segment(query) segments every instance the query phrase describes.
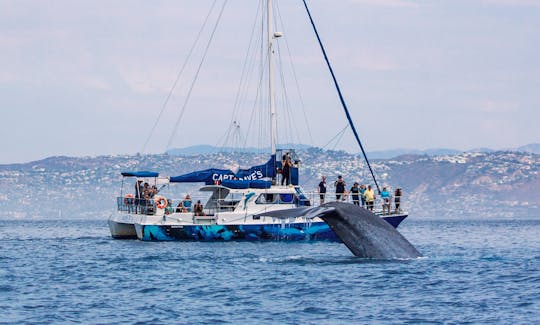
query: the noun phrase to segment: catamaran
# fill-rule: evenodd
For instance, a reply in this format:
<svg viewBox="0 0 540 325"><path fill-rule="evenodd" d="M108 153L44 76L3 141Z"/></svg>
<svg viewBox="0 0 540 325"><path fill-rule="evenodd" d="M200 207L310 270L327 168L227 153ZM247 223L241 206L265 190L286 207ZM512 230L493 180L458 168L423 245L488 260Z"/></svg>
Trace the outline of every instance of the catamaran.
<svg viewBox="0 0 540 325"><path fill-rule="evenodd" d="M268 87L270 111L271 149L270 158L266 163L235 171L222 168L212 168L176 176L161 175L157 172L145 171L123 172L123 188L117 199L117 210L109 217L108 224L113 238L136 238L147 241L162 241L179 240L183 241L276 240L340 240L321 218L300 216L288 217L265 216L266 212L282 211L317 205L320 193L306 193L300 185L300 177L301 161L294 149L282 149L277 147L277 125L273 84L273 74L274 39L283 36L280 32L273 32L272 11L272 0L266 0L266 15L268 71ZM306 1L304 5L333 80L350 127L361 150L376 187L380 194L380 189L353 122L310 13ZM205 183L199 190L201 198L187 196L178 198L172 196L174 186L183 183ZM408 215L401 209L389 210L383 214L381 210L377 214L396 228ZM331 197L329 192L324 198L327 202ZM130 187L135 189L134 194L129 191ZM124 187L124 183L128 185L128 191Z"/></svg>

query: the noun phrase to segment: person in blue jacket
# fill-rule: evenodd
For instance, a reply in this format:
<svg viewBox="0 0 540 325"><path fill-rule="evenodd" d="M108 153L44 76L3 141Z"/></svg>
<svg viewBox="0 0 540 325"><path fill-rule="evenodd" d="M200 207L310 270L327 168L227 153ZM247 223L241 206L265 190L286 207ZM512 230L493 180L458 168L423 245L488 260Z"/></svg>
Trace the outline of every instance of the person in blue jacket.
<svg viewBox="0 0 540 325"><path fill-rule="evenodd" d="M390 193L385 186L383 189L381 193L381 198L383 201L382 206L383 210L383 214L388 213L386 214L390 214L390 207L391 203L390 199L391 197Z"/></svg>

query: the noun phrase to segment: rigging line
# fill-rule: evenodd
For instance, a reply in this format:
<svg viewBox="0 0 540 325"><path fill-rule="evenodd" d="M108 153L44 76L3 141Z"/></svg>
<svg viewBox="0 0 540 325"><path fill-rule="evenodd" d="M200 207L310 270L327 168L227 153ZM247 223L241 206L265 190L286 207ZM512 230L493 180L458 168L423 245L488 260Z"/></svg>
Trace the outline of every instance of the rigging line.
<svg viewBox="0 0 540 325"><path fill-rule="evenodd" d="M346 131L346 129L350 126L347 124L343 129L339 131L336 135L327 142L321 149L325 149L328 146L337 138Z"/></svg>
<svg viewBox="0 0 540 325"><path fill-rule="evenodd" d="M260 98L260 94L262 90L263 75L261 75L259 79L259 81L255 97L254 99L252 108L248 125L248 128L246 134L249 135L253 121L255 117L257 111L258 102ZM247 135L244 144L244 148L247 144L247 140L248 138Z"/></svg>
<svg viewBox="0 0 540 325"><path fill-rule="evenodd" d="M264 135L266 131L263 126L262 121L270 118L265 115L270 114L269 103L265 102L265 93L267 90L269 94L268 85L261 84L261 91L259 99L259 104L260 114L258 114L259 124L257 142L258 140L258 147L261 148L267 144L264 140ZM266 60L270 60L269 59L268 51L266 51L266 46L269 42L265 27L265 23L269 20L267 18L268 14L267 6L264 10L263 18L260 30L261 34L260 61L260 75L263 81L266 73L269 73L268 69L266 65Z"/></svg>
<svg viewBox="0 0 540 325"><path fill-rule="evenodd" d="M370 164L358 134L354 125L346 104L338 83L330 63L324 47L308 7L306 1L307 0L303 0L304 5L308 15L319 44L325 60L331 74L332 78L340 99L341 103L355 137L370 171L372 177L377 188L379 195L381 192L379 186L372 168Z"/></svg>
<svg viewBox="0 0 540 325"><path fill-rule="evenodd" d="M249 55L257 50L252 50L258 46L257 41L260 38L255 38L254 36L257 29L257 23L259 20L259 16L263 14L261 9L263 2L262 0L259 3L253 24L250 38L248 47L245 56L240 80L238 87L231 117L230 125L239 120L236 117L237 113L242 105L241 102L244 102L246 99L248 91L249 79L254 68L256 60L254 55ZM221 140L217 143L222 143L222 148L228 143L230 134L230 129L227 134L225 139L221 138Z"/></svg>
<svg viewBox="0 0 540 325"><path fill-rule="evenodd" d="M284 141L284 144L287 143L291 144L300 139L298 132L298 129L294 127L295 123L294 122L294 115L291 108L290 103L288 99L288 94L286 90L285 83L284 75L282 70L280 75L282 90L282 94L281 98L283 110L285 114L284 115L285 123L287 127L285 129L285 135L288 140L287 142ZM281 64L281 57L279 56ZM297 139L294 138L297 137Z"/></svg>
<svg viewBox="0 0 540 325"><path fill-rule="evenodd" d="M305 121L307 122L309 121L308 117L306 113L305 106L302 94L298 80L296 70L294 64L293 65L292 53L290 49L287 37L284 37L285 44L289 58L289 64L290 62L291 69L297 90L301 108ZM308 133L310 143L312 144L314 143L310 125L309 123L306 123L306 126ZM283 20L278 5L277 7L277 11L280 22L285 31L285 25Z"/></svg>
<svg viewBox="0 0 540 325"><path fill-rule="evenodd" d="M244 78L246 74L246 67L248 62L250 51L252 47L254 37L257 25L259 13L261 9L262 5L262 1L259 1L259 3L253 24L247 51L246 52L242 69L241 76L237 91L233 108L233 113L231 119L231 124L235 120L237 111L239 110L240 95L242 87L247 81Z"/></svg>
<svg viewBox="0 0 540 325"><path fill-rule="evenodd" d="M235 103L235 112L239 110L244 103L248 101L249 90L251 81L257 74L255 73L257 65L255 63L261 60L257 60L257 54L261 53L263 44L261 37L255 37L255 42L253 42L253 37L260 26L261 33L264 29L264 11L263 0L260 0L254 23L252 29L252 33L250 41L250 47L246 56L246 61L249 54L249 65L247 75L249 76L244 79L243 89L239 89ZM245 148L247 147L247 143L254 117L254 108L252 108L248 124L246 135L243 146ZM255 94L253 105L255 107L260 92L260 78L255 77L255 80L259 79L256 83ZM257 72L260 74L262 70ZM239 96L240 92L243 95ZM260 24L256 23L260 22Z"/></svg>
<svg viewBox="0 0 540 325"><path fill-rule="evenodd" d="M240 152L246 147L242 148L241 145L241 144L243 141L244 137L240 124L237 124L236 129L236 135L235 144L238 149L239 153Z"/></svg>
<svg viewBox="0 0 540 325"><path fill-rule="evenodd" d="M261 104L258 106L262 107L262 92L264 76L266 63L268 59L268 55L264 55L264 61L261 61L261 66L258 85L257 90L253 103L250 120L248 124L248 129L246 133L249 135L251 129L252 123L255 117L257 111L258 101L261 100ZM262 131L261 121L259 121L259 126L258 130L259 132L258 139L260 140L262 137L261 131ZM248 137L246 135L246 138L244 146L246 146ZM263 113L261 113L260 118L262 118ZM261 143L259 141L259 148Z"/></svg>
<svg viewBox="0 0 540 325"><path fill-rule="evenodd" d="M232 127L233 127L231 122L223 137L220 137L220 140L217 142L216 147L218 147L220 151L224 151L223 150L227 142L231 132Z"/></svg>
<svg viewBox="0 0 540 325"><path fill-rule="evenodd" d="M151 129L148 137L144 143L140 153L144 153L149 142L162 116L177 85L180 78L184 71L195 48L198 43L202 33L217 2L217 0L214 1L196 37L195 41L192 45L184 62L164 102L156 120Z"/></svg>
<svg viewBox="0 0 540 325"><path fill-rule="evenodd" d="M282 144L282 145L286 143L285 140L289 138L289 142L293 142L294 135L292 131L293 127L293 118L288 99L287 92L285 85L285 80L283 70L283 65L280 48L280 42L276 41L277 57L278 58L276 68L279 64L279 75L281 83L280 83L282 91L281 96L281 105L284 114L283 118L285 126L285 131L284 133L285 139Z"/></svg>
<svg viewBox="0 0 540 325"><path fill-rule="evenodd" d="M295 127L295 116L293 113L290 102L286 86L284 85L286 84L283 66L283 60L281 54L280 42L276 42L278 51L278 55L279 63L281 68L280 71L281 82L283 92L282 93L283 106L288 117L287 122L289 128L286 130L290 131L289 137L291 144L296 140L300 143L301 139L298 128Z"/></svg>
<svg viewBox="0 0 540 325"><path fill-rule="evenodd" d="M213 29L208 42L207 43L203 56L199 65L196 72L194 80L193 80L185 100L180 114L177 119L173 132L170 137L167 143L167 148L170 148L181 120L183 116L189 100L199 75L201 69L216 31L228 0L225 0L221 8L220 12Z"/></svg>
<svg viewBox="0 0 540 325"><path fill-rule="evenodd" d="M259 111L260 113L258 114L259 124L257 140L258 146L256 147L261 148L268 143L263 142L264 134L268 131L263 125L262 121L266 118L266 114L270 114L269 109L270 104L265 102L265 91L269 89L263 85L264 78L265 74L269 72L266 65L270 60L268 52L265 45L269 44L268 43L268 35L265 28L265 23L267 20L267 15L269 14L267 8L263 8L263 12L261 24L260 35L261 42L259 51L259 69L261 85L258 99Z"/></svg>
<svg viewBox="0 0 540 325"><path fill-rule="evenodd" d="M264 92L263 88L264 76L268 71L265 64L268 54L265 46L266 35L265 22L267 21L265 18L267 6L262 5L259 35L258 52L254 53L254 59L253 74L256 81L257 79L256 91L256 95L253 100L252 106L252 119L247 129L255 128L255 123L259 120L259 127L253 133L254 145L258 153L262 153L266 144L262 144L263 136L266 132L262 124L263 114L265 114L264 107ZM248 135L252 132L248 131Z"/></svg>
<svg viewBox="0 0 540 325"><path fill-rule="evenodd" d="M341 133L337 139L332 149L334 152L336 148L341 141L341 140L343 137L345 133L345 131Z"/></svg>

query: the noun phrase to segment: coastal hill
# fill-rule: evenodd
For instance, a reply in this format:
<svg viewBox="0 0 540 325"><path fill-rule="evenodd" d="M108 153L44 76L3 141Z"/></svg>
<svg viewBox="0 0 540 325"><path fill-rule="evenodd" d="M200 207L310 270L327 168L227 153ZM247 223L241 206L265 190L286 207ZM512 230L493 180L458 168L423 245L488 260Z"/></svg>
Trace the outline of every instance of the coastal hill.
<svg viewBox="0 0 540 325"><path fill-rule="evenodd" d="M515 151L495 151L491 152L470 152L432 156L428 155L407 154L388 159L373 159L372 166L382 186L401 187L404 192L404 204L414 218L519 218L540 217L540 154ZM212 167L224 168L247 167L264 162L269 158L266 154L240 153L216 153L181 155L129 155L86 157L52 157L28 163L0 165L0 183L4 189L0 194L0 218L50 218L107 218L115 208L115 197L120 194L122 183L121 171L147 170L158 171L163 175L176 175ZM327 175L330 188L337 175L343 175L349 188L354 181L373 185L363 159L359 156L340 151L323 150L316 148L306 148L296 151L301 160L301 184L307 192L315 191L321 175ZM199 184L179 185L179 193L196 193ZM130 191L134 186L128 180L125 191Z"/></svg>
<svg viewBox="0 0 540 325"><path fill-rule="evenodd" d="M430 156L453 155L457 155L463 152L478 152L485 153L499 151L489 148L477 148L465 151L455 149L443 148L434 148L422 150L408 148L402 148L398 149L373 151L367 152L369 159L388 159L404 155L425 155ZM249 147L240 149L229 147L219 147L208 145L195 145L187 147L170 149L166 152L167 154L180 156L185 155L210 154L220 152L240 152L251 153L270 152L270 148L259 148ZM540 154L540 143L534 143L514 148L508 148L501 151L513 151ZM313 147L305 144L283 144L279 146L283 148L307 149Z"/></svg>

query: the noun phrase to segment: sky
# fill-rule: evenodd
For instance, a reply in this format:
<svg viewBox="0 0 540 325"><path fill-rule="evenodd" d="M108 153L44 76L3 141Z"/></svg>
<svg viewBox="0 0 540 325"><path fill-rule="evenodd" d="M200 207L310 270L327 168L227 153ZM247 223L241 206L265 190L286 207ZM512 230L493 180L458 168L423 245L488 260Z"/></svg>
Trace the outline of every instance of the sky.
<svg viewBox="0 0 540 325"><path fill-rule="evenodd" d="M145 153L161 153L168 149L200 144L268 146L268 109L263 98L267 90L262 86L257 98L261 63L252 63L261 42L250 43L251 35L260 36L260 25L254 23L259 9L259 1L245 0L214 0L150 1L50 1L0 0L0 164L32 161L55 155L80 156ZM540 0L450 0L428 1L390 0L316 0L308 3L354 121L366 150L449 148L466 150L483 147L502 149L540 142ZM275 0L276 28L284 34L277 41L276 64L286 72L276 72L276 98L278 122L278 143L300 142L321 147L359 152L349 128L341 134L347 123L301 1ZM223 12L205 57L204 51L222 7ZM213 8L198 43L194 43L211 8ZM251 66L252 76L242 79L242 70ZM185 68L171 92L184 63ZM229 133L233 121L239 126Z"/></svg>

